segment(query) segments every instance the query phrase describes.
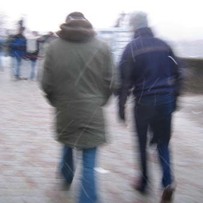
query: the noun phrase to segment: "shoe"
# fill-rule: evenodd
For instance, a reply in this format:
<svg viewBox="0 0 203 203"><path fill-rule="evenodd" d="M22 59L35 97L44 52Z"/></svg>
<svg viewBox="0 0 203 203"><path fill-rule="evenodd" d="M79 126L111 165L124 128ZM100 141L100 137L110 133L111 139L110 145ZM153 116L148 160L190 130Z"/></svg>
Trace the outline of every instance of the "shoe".
<svg viewBox="0 0 203 203"><path fill-rule="evenodd" d="M60 186L62 191L66 191L70 190L71 185L72 181L70 183L65 180L63 175L62 174L62 173L57 171L56 175L56 179L59 179L60 181L60 185L62 186Z"/></svg>
<svg viewBox="0 0 203 203"><path fill-rule="evenodd" d="M19 76L18 76L14 76L14 78L16 81L21 79L20 78Z"/></svg>
<svg viewBox="0 0 203 203"><path fill-rule="evenodd" d="M159 203L164 203L171 202L173 198L173 195L175 190L175 186L169 185L168 186L164 188L161 199L161 202Z"/></svg>
<svg viewBox="0 0 203 203"><path fill-rule="evenodd" d="M64 191L69 191L71 186L72 185L68 183L64 180L62 183L61 189Z"/></svg>
<svg viewBox="0 0 203 203"><path fill-rule="evenodd" d="M136 183L132 184L132 187L137 191L144 195L147 194L148 194L148 190L147 181L142 179L142 178Z"/></svg>

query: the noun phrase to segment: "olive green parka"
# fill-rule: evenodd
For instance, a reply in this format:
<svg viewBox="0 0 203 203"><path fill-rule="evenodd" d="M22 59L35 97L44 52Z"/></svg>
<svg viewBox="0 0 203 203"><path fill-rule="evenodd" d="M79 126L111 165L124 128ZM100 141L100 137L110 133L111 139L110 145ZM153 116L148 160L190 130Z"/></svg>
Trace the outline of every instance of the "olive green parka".
<svg viewBox="0 0 203 203"><path fill-rule="evenodd" d="M56 124L57 140L62 143L70 147L74 147L82 149L96 147L106 142L105 122L103 112L103 107L107 102L113 91L113 63L111 51L106 43L98 39L89 21L85 19L75 19L67 22L61 25L61 30L56 34L60 37L51 43L47 51L43 71L43 75L41 83L41 87L45 93L48 100L55 108L56 112L55 122Z"/></svg>

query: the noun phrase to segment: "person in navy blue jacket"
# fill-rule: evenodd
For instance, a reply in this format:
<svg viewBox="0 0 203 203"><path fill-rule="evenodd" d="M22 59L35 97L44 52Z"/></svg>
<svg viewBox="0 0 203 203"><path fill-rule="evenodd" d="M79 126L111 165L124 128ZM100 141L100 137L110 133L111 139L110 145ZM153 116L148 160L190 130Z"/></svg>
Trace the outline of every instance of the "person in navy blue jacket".
<svg viewBox="0 0 203 203"><path fill-rule="evenodd" d="M118 93L119 115L121 120L125 121L125 107L128 96L132 93L135 99L134 116L140 155L140 167L141 173L138 182L133 185L135 189L142 193L146 193L149 183L149 179L147 163L147 153L146 149L148 142L148 137L147 133L149 129L151 135L150 142L152 144L156 144L163 174L162 179L163 192L162 197L163 201L172 199L172 196L175 188L174 185L174 178L172 173L169 143L171 136L171 127L172 114L175 110L177 97L180 93L181 80L181 75L179 63L170 46L162 40L155 37L152 31L148 25L147 15L142 12L134 12L130 17L130 24L134 30L134 37L131 42L128 43L123 53L119 64L120 86Z"/></svg>
<svg viewBox="0 0 203 203"><path fill-rule="evenodd" d="M10 54L13 59L13 69L14 75L16 79L20 79L20 71L22 63L22 60L25 59L26 55L26 41L27 43L25 36L23 34L25 28L20 26L18 34L14 35L11 40L9 44L10 52Z"/></svg>

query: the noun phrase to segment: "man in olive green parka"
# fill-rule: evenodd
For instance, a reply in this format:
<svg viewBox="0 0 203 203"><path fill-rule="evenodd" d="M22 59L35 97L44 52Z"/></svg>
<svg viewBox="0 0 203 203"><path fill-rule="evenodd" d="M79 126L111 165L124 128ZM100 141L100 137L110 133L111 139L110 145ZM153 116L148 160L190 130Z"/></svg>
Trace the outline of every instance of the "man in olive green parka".
<svg viewBox="0 0 203 203"><path fill-rule="evenodd" d="M41 83L42 88L45 93L47 98L50 103L56 109L56 124L57 140L64 145L61 167L61 174L64 178L67 185L71 185L74 175L73 148L81 149L82 153L83 169L79 199L79 203L96 203L98 199L94 169L96 165L96 157L98 147L106 142L105 125L103 113L103 107L107 102L113 91L113 64L111 51L106 43L98 39L94 30L90 22L86 19L82 13L78 12L73 12L67 16L66 22L60 26L61 30L56 33L60 37L51 43L47 51L44 65L43 76Z"/></svg>

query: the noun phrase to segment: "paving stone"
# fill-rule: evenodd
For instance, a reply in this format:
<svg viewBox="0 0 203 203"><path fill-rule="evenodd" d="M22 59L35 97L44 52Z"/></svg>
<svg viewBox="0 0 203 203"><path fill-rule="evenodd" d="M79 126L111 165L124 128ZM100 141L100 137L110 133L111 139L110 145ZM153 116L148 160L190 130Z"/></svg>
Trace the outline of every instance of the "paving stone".
<svg viewBox="0 0 203 203"><path fill-rule="evenodd" d="M49 105L45 99L37 81L15 81L11 79L9 66L6 66L4 72L0 74L0 141L1 145L0 152L0 203L75 203L77 199L81 167L81 159L77 161L76 173L70 192L61 191L61 181L57 176L57 168L60 160L61 146L55 139L53 121L54 117L53 108ZM161 195L160 182L161 176L159 164L157 157L156 149L149 149L149 162L151 178L151 183L150 187L152 191L150 195L146 197L141 196L131 188L131 184L139 174L138 155L136 139L136 134L134 130L131 111L132 109L132 101L130 100L127 107L127 119L129 123L127 127L123 126L117 118L116 98L112 98L105 109L109 136L109 143L100 148L99 153L99 167L109 172L107 173L97 173L99 185L99 194L103 203L158 203ZM172 161L174 164L173 170L177 181L177 188L175 196L174 203L203 203L203 147L203 95L183 95L180 99L180 110L174 114L173 127L173 134L171 142L173 155ZM75 156L80 157L78 151Z"/></svg>

